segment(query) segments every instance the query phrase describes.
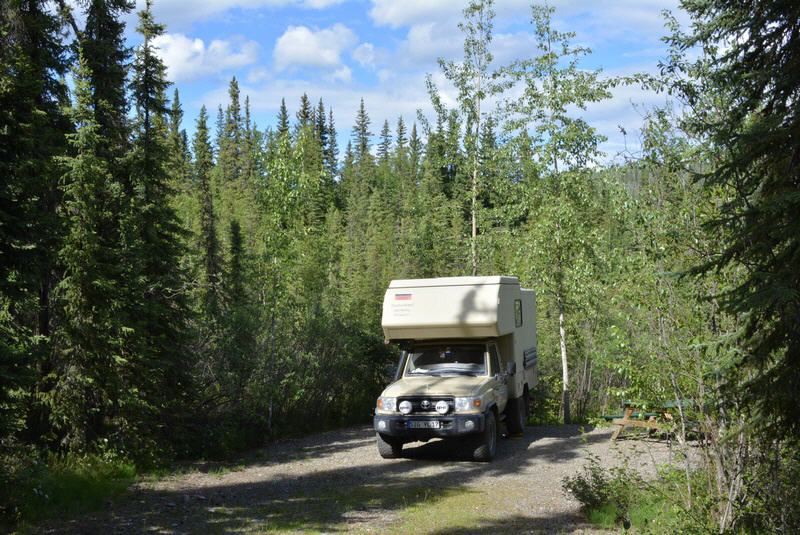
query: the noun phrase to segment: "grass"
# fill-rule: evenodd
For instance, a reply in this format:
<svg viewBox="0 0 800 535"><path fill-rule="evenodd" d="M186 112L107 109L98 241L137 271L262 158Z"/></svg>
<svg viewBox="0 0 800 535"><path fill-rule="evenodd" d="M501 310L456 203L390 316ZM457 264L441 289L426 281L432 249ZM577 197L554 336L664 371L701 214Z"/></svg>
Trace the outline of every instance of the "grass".
<svg viewBox="0 0 800 535"><path fill-rule="evenodd" d="M348 531L389 534L431 533L443 530L475 527L477 523L487 519L487 512L498 506L491 494L460 488L432 488L425 486L391 485L366 485L361 487L320 489L303 496L293 495L281 500L275 500L255 510L243 507L210 507L204 528L210 533L227 533L233 531L249 533L314 533Z"/></svg>
<svg viewBox="0 0 800 535"><path fill-rule="evenodd" d="M32 463L14 473L13 490L10 494L10 509L7 513L12 523L16 520L18 528L22 531L28 531L33 525L50 519L73 517L102 508L105 504L124 495L136 477L136 466L127 460L107 456L87 455L85 456L51 456L46 463Z"/></svg>
<svg viewBox="0 0 800 535"><path fill-rule="evenodd" d="M630 523L630 526L640 532L647 531L653 524L663 524L667 520L671 519L670 504L663 497L651 492L644 492L631 503L627 513L627 519ZM615 505L607 503L597 507L590 508L585 511L587 519L592 524L611 529L618 527L624 522L623 516Z"/></svg>

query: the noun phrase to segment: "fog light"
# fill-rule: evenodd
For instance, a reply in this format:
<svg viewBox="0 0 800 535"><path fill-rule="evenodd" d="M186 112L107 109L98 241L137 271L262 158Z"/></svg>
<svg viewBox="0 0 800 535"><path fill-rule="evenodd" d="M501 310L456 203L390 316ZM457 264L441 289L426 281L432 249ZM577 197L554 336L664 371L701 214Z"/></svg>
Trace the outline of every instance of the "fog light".
<svg viewBox="0 0 800 535"><path fill-rule="evenodd" d="M435 409L438 413L443 415L447 413L449 409L449 404L445 401L441 400L436 403Z"/></svg>
<svg viewBox="0 0 800 535"><path fill-rule="evenodd" d="M386 421L381 420L381 421L378 422L378 429L383 430L387 429L386 428Z"/></svg>
<svg viewBox="0 0 800 535"><path fill-rule="evenodd" d="M471 430L475 427L475 423L471 420L466 420L464 425L466 430Z"/></svg>
<svg viewBox="0 0 800 535"><path fill-rule="evenodd" d="M406 401L401 402L399 405L399 409L402 414L407 414L411 413L412 409L412 406L410 402L406 400Z"/></svg>

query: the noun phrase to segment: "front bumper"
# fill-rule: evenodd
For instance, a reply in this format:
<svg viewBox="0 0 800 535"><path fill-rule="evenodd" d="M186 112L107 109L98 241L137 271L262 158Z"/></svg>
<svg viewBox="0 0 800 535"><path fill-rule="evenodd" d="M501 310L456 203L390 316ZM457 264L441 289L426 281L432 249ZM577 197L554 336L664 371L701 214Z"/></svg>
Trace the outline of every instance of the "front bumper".
<svg viewBox="0 0 800 535"><path fill-rule="evenodd" d="M485 414L450 414L448 415L423 416L411 415L374 415L374 430L384 435L409 440L417 440L422 439L456 437L482 432L485 425ZM410 427L410 422L422 422L439 421L439 428L420 428Z"/></svg>

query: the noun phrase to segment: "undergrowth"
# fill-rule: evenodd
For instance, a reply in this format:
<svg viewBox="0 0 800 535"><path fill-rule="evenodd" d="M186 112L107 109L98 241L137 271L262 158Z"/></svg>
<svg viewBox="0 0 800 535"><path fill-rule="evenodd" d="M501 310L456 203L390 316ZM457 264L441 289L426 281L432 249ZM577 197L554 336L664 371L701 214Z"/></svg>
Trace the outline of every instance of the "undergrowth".
<svg viewBox="0 0 800 535"><path fill-rule="evenodd" d="M7 529L33 524L59 517L71 517L97 509L125 493L136 477L137 472L134 463L112 452L80 455L50 455L44 459L32 454L25 456L16 453L2 458L2 484L0 488L0 527Z"/></svg>

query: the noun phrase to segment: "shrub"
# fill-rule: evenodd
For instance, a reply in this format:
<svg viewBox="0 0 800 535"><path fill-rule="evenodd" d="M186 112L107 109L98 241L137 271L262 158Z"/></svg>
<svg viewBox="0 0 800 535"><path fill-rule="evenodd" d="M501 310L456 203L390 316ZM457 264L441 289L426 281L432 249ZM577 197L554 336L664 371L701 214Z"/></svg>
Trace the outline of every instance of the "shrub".
<svg viewBox="0 0 800 535"><path fill-rule="evenodd" d="M598 457L590 454L581 472L573 476L566 477L561 481L565 491L579 501L588 517L592 515L606 517L613 514L615 522L622 521L624 525L629 522L629 512L633 496L645 487L644 483L639 475L628 467L626 463L618 467L604 468L601 464Z"/></svg>

